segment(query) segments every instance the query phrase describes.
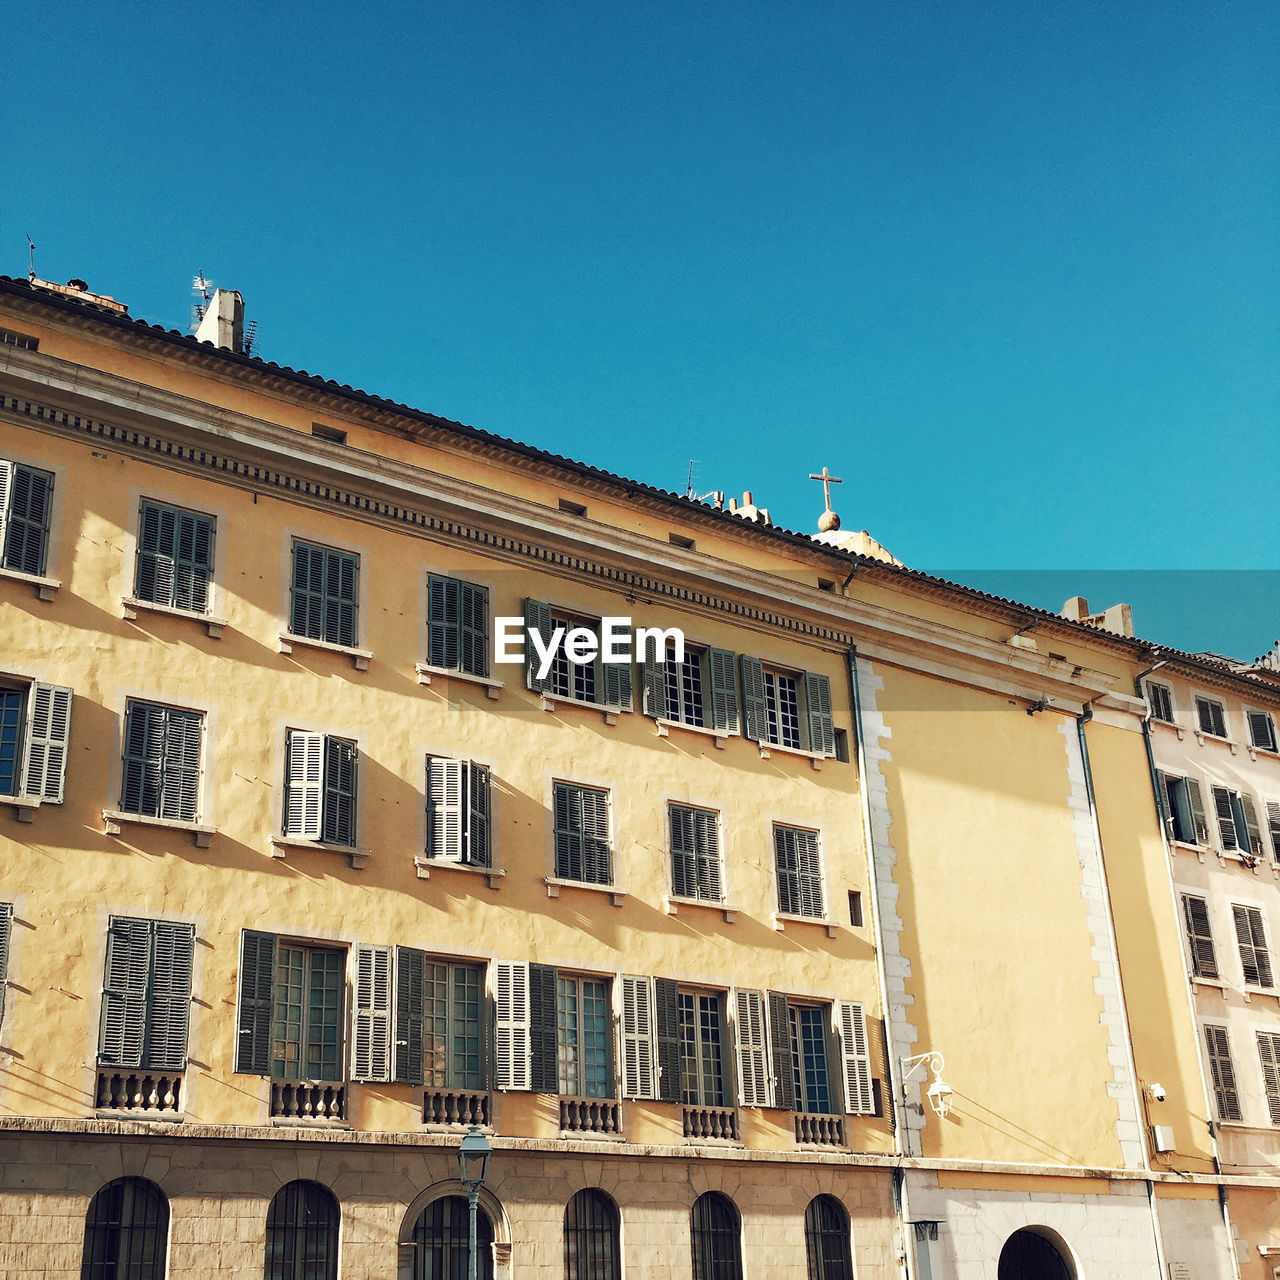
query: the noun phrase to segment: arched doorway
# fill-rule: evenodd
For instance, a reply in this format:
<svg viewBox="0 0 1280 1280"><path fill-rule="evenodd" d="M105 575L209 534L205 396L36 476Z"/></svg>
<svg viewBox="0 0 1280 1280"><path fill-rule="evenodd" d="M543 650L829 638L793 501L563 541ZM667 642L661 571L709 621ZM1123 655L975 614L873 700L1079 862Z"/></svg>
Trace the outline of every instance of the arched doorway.
<svg viewBox="0 0 1280 1280"><path fill-rule="evenodd" d="M1005 1243L1000 1255L998 1266L998 1280L1075 1280L1075 1271L1068 1259L1064 1248L1060 1247L1050 1232L1036 1228L1024 1228L1013 1233Z"/></svg>
<svg viewBox="0 0 1280 1280"><path fill-rule="evenodd" d="M467 1199L463 1196L451 1195L439 1198L426 1205L416 1219L412 1236L414 1251L413 1280L450 1280L467 1275L469 1240L469 1212ZM492 1222L483 1207L477 1206L477 1274L481 1280L494 1280L493 1231Z"/></svg>

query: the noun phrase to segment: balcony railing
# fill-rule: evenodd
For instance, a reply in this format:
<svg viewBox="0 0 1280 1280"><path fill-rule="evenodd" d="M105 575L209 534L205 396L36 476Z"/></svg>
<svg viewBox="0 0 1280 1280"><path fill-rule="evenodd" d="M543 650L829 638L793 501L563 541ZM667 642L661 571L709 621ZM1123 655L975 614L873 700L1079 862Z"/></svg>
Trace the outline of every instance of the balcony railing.
<svg viewBox="0 0 1280 1280"><path fill-rule="evenodd" d="M730 1142L740 1142L737 1111L731 1108L685 1105L683 1109L683 1123L684 1135L693 1141Z"/></svg>
<svg viewBox="0 0 1280 1280"><path fill-rule="evenodd" d="M100 1068L97 1073L95 1108L142 1113L180 1114L182 1110L181 1096L184 1080L183 1073L156 1074Z"/></svg>
<svg viewBox="0 0 1280 1280"><path fill-rule="evenodd" d="M838 1146L842 1147L846 1145L844 1116L840 1115L833 1115L802 1113L795 1113L793 1117L795 1138L796 1142L807 1145Z"/></svg>
<svg viewBox="0 0 1280 1280"><path fill-rule="evenodd" d="M488 1093L470 1090L428 1089L424 1092L423 1105L423 1121L425 1125L469 1128L472 1124L487 1127L490 1123L490 1101Z"/></svg>
<svg viewBox="0 0 1280 1280"><path fill-rule="evenodd" d="M561 1131L565 1134L610 1137L620 1137L622 1133L620 1105L617 1100L609 1099L562 1096L559 1101Z"/></svg>
<svg viewBox="0 0 1280 1280"><path fill-rule="evenodd" d="M271 1085L270 1114L272 1118L319 1122L343 1121L346 1117L346 1090L344 1084L272 1079Z"/></svg>

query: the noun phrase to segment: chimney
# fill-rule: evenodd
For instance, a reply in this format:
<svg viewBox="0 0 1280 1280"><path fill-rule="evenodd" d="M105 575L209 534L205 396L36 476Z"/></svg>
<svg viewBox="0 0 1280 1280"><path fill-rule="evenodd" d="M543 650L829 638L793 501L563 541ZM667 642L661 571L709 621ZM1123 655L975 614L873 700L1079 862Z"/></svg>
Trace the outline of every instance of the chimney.
<svg viewBox="0 0 1280 1280"><path fill-rule="evenodd" d="M216 289L195 334L196 341L209 342L221 348L242 352L244 343L244 305L242 295L236 291Z"/></svg>

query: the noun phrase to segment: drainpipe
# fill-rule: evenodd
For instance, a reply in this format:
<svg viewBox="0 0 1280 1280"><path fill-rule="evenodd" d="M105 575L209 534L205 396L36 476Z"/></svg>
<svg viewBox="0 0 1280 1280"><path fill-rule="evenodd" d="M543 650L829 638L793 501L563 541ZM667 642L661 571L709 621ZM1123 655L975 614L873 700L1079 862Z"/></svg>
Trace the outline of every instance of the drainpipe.
<svg viewBox="0 0 1280 1280"><path fill-rule="evenodd" d="M1149 725L1150 711L1142 720L1142 732L1159 829L1168 872L1166 879L1174 920L1179 918L1180 910L1172 873L1173 863L1164 822L1160 819L1159 779ZM1226 1235L1227 1250L1234 1280L1241 1280L1226 1187L1222 1179L1222 1169L1216 1126L1211 1120L1208 1125L1219 1206ZM1187 1007L1190 1017L1206 1117L1213 1114L1209 1082L1200 1048L1200 1038L1196 1024L1194 1000L1188 983L1186 993ZM1145 699L1142 680L1168 663L1168 659L1161 659L1135 676L1135 692L1137 697ZM1152 1183L1152 1210L1154 1215L1154 1187Z"/></svg>
<svg viewBox="0 0 1280 1280"><path fill-rule="evenodd" d="M866 760L865 739L857 670L858 657L856 647L851 645L847 654L847 661L865 845L868 859L869 883L868 892L875 943L876 970L883 1024L887 1075L886 1090L890 1096L884 1101L891 1119L895 1154L900 1158L907 1154L904 1145L903 1125L905 1100L902 1095L899 1054L893 1042L887 980L883 951L877 867L874 848ZM904 1166L900 1162L893 1170L893 1198L902 1250L901 1267L906 1280L916 1280L911 1234L907 1183Z"/></svg>

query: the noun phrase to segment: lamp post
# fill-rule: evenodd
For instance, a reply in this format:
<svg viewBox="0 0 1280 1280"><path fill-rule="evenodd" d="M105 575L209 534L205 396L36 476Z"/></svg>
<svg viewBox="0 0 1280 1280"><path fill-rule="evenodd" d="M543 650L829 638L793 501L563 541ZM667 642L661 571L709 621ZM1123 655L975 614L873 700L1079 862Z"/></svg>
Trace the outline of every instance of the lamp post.
<svg viewBox="0 0 1280 1280"><path fill-rule="evenodd" d="M479 1190L486 1180L492 1148L478 1125L473 1124L463 1138L459 1151L460 1178L468 1192L469 1235L468 1268L468 1280L477 1280L477 1214Z"/></svg>
<svg viewBox="0 0 1280 1280"><path fill-rule="evenodd" d="M934 1050L903 1059L902 1063L906 1070L902 1080L904 1099L907 1093L907 1085L916 1071L922 1066L933 1072L934 1078L925 1092L930 1107L939 1118L945 1118L950 1112L954 1090L942 1078L942 1071L945 1064L942 1054Z"/></svg>

